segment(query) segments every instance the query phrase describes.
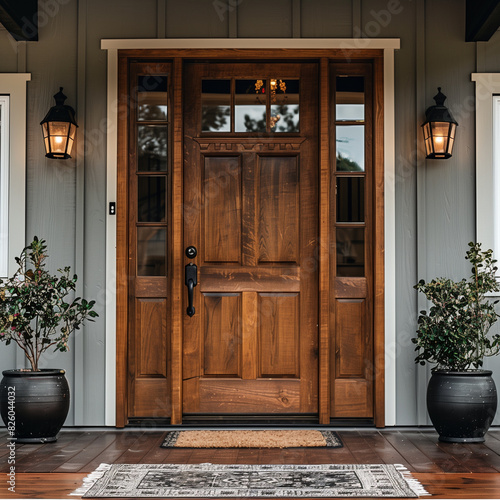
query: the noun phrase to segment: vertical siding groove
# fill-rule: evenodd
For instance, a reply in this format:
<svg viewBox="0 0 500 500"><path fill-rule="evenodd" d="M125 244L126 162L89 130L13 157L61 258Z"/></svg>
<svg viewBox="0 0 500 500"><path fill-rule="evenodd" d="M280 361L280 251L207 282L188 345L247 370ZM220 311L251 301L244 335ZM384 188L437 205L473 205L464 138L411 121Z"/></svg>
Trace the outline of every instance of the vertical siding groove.
<svg viewBox="0 0 500 500"><path fill-rule="evenodd" d="M166 0L157 0L157 38L166 38Z"/></svg>
<svg viewBox="0 0 500 500"><path fill-rule="evenodd" d="M229 29L228 27L229 34L229 38L238 38L238 6L239 2L234 2L234 0L227 0L228 4L228 19Z"/></svg>
<svg viewBox="0 0 500 500"><path fill-rule="evenodd" d="M27 42L25 41L20 41L18 42L17 43L17 72L20 73L24 73L26 72L27 62Z"/></svg>
<svg viewBox="0 0 500 500"><path fill-rule="evenodd" d="M79 277L76 290L77 296L85 296L84 291L85 277L84 273L85 233L84 227L85 221L85 134L86 86L86 56L87 0L78 0L77 37L77 103L76 112L78 125L76 141L76 161L75 244L75 272ZM85 334L88 327L84 325L75 335L74 362L74 388L72 400L74 407L74 425L83 425L88 422L85 417L85 408L88 406L85 401Z"/></svg>
<svg viewBox="0 0 500 500"><path fill-rule="evenodd" d="M362 32L361 27L362 18L361 5L361 0L352 0L352 38L358 38Z"/></svg>
<svg viewBox="0 0 500 500"><path fill-rule="evenodd" d="M486 47L485 42L475 42L476 50L476 72L479 73L485 72L486 64L486 55L485 51Z"/></svg>
<svg viewBox="0 0 500 500"><path fill-rule="evenodd" d="M301 0L292 0L292 38L301 38Z"/></svg>

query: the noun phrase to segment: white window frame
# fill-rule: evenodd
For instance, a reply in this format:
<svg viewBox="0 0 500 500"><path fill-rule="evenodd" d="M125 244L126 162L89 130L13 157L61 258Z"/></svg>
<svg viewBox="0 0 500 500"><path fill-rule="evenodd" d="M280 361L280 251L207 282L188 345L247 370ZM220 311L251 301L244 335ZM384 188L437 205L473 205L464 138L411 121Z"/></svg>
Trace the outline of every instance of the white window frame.
<svg viewBox="0 0 500 500"><path fill-rule="evenodd" d="M0 95L0 277L6 277L8 274L8 258L9 254L8 250L9 212L9 135L10 130L9 119L10 115L9 110L10 96L4 95Z"/></svg>
<svg viewBox="0 0 500 500"><path fill-rule="evenodd" d="M476 241L481 243L483 249L493 249L494 257L500 261L500 140L494 138L500 138L500 73L472 73L471 78L476 84L476 94L475 98L476 112ZM500 279L500 270L497 274L497 278Z"/></svg>
<svg viewBox="0 0 500 500"><path fill-rule="evenodd" d="M7 166L2 174L2 186L4 179L8 179L8 199L4 200L4 192L1 193L2 212L3 214L3 203L7 204L8 219L5 223L8 229L6 234L3 233L4 226L0 227L2 239L7 237L7 274L12 275L16 269L16 264L13 257L19 254L25 245L26 191L26 138L27 82L31 80L31 73L0 73L0 96L8 96L8 130L2 133L8 134L7 147L2 149L2 163Z"/></svg>

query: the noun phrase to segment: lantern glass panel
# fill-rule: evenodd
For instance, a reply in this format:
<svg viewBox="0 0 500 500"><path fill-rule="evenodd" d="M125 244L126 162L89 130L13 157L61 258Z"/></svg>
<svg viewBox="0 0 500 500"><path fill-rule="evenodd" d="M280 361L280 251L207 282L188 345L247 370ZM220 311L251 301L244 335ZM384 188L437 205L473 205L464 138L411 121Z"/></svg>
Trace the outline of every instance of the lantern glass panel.
<svg viewBox="0 0 500 500"><path fill-rule="evenodd" d="M427 138L425 141L426 156L428 156L433 153L432 145L432 141L431 138Z"/></svg>
<svg viewBox="0 0 500 500"><path fill-rule="evenodd" d="M447 147L449 127L450 124L447 122L431 122L432 134L433 141L434 145L434 153L444 153L447 151Z"/></svg>
<svg viewBox="0 0 500 500"><path fill-rule="evenodd" d="M49 135L48 130L48 124L49 123L46 122L42 123L42 131L44 139L46 139L48 136Z"/></svg>
<svg viewBox="0 0 500 500"><path fill-rule="evenodd" d="M450 138L449 141L448 145L447 152L450 156L452 155L452 151L454 143L454 139Z"/></svg>
<svg viewBox="0 0 500 500"><path fill-rule="evenodd" d="M67 136L68 134L68 130L71 124L67 122L48 122L49 128L49 134L52 136Z"/></svg>

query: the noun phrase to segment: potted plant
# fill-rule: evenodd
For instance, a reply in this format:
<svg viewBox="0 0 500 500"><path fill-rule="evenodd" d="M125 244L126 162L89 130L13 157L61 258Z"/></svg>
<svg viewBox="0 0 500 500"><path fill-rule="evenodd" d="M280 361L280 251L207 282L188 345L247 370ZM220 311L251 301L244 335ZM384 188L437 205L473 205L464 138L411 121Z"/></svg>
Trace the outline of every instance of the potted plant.
<svg viewBox="0 0 500 500"><path fill-rule="evenodd" d="M430 418L439 435L439 440L449 442L482 442L495 414L497 405L497 394L491 371L481 369L484 357L498 354L500 350L500 334L487 335L499 316L495 310L496 301L491 301L485 296L500 291L500 285L495 277L497 269L491 250L481 251L481 244L471 242L465 258L472 264L472 273L469 279L463 279L457 282L446 278L435 279L428 283L421 280L414 288L423 293L432 304L429 312L421 311L418 320L417 337L412 339L418 353L415 362L423 365L427 362L435 364L427 391L427 406Z"/></svg>
<svg viewBox="0 0 500 500"><path fill-rule="evenodd" d="M91 320L99 315L93 310L95 301L87 301L79 297L70 299L76 289L77 275L70 276L70 267L59 269L57 275L50 274L46 267L47 248L45 240L34 237L32 243L24 248L20 256L16 258L18 269L12 277L0 281L0 340L8 344L15 343L21 348L30 364L30 369L5 370L0 385L0 408L2 418L9 432L18 442L29 443L51 442L57 440L57 434L65 421L69 408L69 389L63 369L40 369L40 359L43 353L51 348L63 352L68 351L68 340L72 332L80 327L85 319Z"/></svg>

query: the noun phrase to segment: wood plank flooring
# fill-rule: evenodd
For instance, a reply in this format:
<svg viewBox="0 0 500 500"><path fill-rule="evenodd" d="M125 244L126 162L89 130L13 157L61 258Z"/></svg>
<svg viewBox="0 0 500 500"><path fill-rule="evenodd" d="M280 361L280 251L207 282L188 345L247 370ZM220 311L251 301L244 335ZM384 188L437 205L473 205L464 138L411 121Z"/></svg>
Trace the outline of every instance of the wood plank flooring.
<svg viewBox="0 0 500 500"><path fill-rule="evenodd" d="M16 482L15 494L7 490L8 454L6 432L0 432L0 474L4 476L0 482L0 498L75 498L68 495L81 485L83 478L101 463L246 463L250 464L267 463L304 463L309 464L332 463L397 463L405 465L435 498L496 498L500 500L500 428L491 429L484 444L451 444L438 442L436 433L429 429L390 428L381 430L371 429L347 429L338 431L345 447L338 449L164 449L160 448L166 430L94 430L68 429L61 432L56 443L37 445L17 445L15 452Z"/></svg>

